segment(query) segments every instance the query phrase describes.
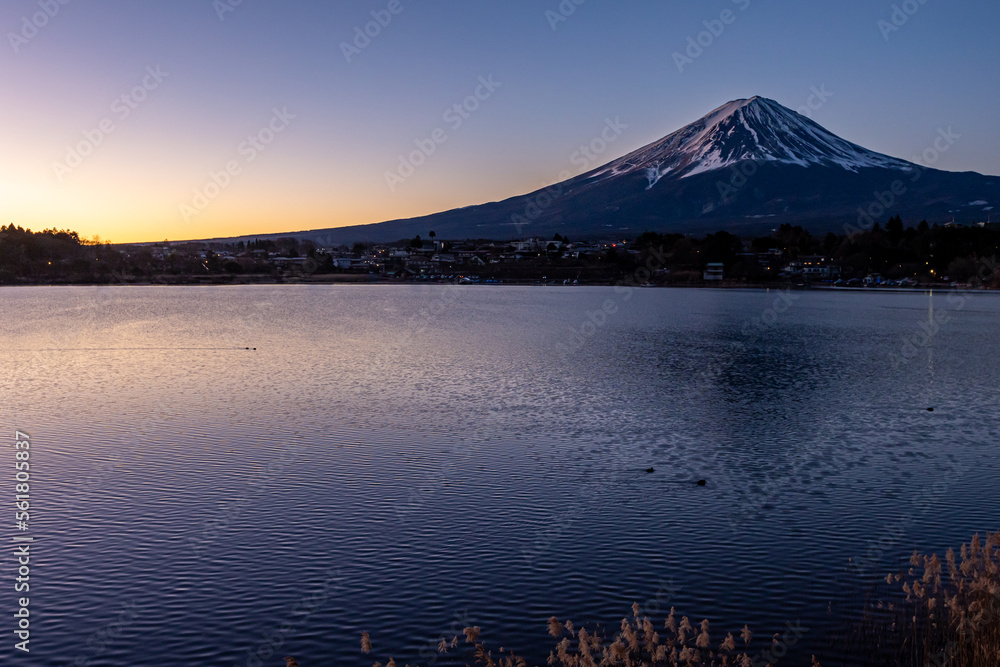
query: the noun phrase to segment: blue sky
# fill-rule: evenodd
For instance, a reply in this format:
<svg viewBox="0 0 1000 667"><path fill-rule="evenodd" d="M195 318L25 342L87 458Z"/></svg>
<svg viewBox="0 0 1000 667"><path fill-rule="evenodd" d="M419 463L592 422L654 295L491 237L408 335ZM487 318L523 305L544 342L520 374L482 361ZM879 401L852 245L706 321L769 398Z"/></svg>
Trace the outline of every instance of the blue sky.
<svg viewBox="0 0 1000 667"><path fill-rule="evenodd" d="M35 228L66 227L118 241L191 238L360 224L418 215L522 194L578 168L570 158L612 119L629 126L598 161L607 161L676 130L729 100L759 94L796 109L811 103L810 116L833 132L871 149L909 159L931 147L939 129L950 128L961 137L933 166L950 170L1000 174L1000 89L998 79L1000 4L986 0L810 3L756 0L664 1L636 0L518 1L343 0L335 3L214 0L67 0L7 0L0 11L5 43L0 48L0 82L7 98L0 114L5 149L0 159L0 219ZM353 41L366 26L375 37ZM257 136L260 150L247 148L249 138Z"/></svg>

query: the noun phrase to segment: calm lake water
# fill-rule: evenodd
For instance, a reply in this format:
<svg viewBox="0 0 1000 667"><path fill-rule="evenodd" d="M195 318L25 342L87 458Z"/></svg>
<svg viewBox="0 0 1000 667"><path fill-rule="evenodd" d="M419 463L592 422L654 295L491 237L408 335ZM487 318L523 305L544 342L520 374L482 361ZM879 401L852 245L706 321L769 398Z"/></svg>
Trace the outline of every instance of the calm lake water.
<svg viewBox="0 0 1000 667"><path fill-rule="evenodd" d="M31 665L282 665L285 654L311 665L369 666L374 660L449 665L429 650L467 624L481 625L484 639L542 662L551 646L544 624L549 616L614 627L635 601L661 619L669 610L713 622L713 640L748 623L763 638L798 622L809 630L783 665L822 649L848 595L916 549L941 551L999 525L998 409L1000 297L985 294L859 293L573 288L402 286L254 286L186 288L0 288L1 426L30 432L32 447ZM13 656L13 622L7 613L0 656ZM359 652L360 632L370 631L377 656ZM17 595L4 583L3 609L13 611ZM11 503L5 501L7 538L15 536ZM16 566L9 550L2 577L11 583Z"/></svg>

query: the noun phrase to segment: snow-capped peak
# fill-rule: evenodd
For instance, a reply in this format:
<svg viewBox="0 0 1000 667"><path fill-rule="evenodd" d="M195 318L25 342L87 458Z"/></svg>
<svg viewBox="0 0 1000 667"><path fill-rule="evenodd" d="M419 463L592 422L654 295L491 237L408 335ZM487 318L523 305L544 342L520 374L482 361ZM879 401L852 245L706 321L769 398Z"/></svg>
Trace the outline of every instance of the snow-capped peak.
<svg viewBox="0 0 1000 667"><path fill-rule="evenodd" d="M680 178L724 168L743 161L784 163L802 166L818 165L841 168L854 172L864 168L913 169L911 163L874 152L840 138L806 117L766 98L756 96L751 98L735 100L723 105L686 127L601 168L592 176L609 176L643 170L651 187L668 174Z"/></svg>

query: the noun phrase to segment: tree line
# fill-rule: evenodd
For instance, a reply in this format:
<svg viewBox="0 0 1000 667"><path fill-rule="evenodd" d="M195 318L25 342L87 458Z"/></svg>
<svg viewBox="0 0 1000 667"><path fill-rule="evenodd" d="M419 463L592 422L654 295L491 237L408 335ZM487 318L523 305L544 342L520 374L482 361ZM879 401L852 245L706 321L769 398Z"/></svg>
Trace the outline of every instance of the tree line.
<svg viewBox="0 0 1000 667"><path fill-rule="evenodd" d="M801 226L783 225L768 236L742 237L725 230L699 237L680 234L649 232L596 256L574 257L553 243L534 260L519 263L519 270L553 276L551 269L600 268L602 277L610 279L644 263L652 251L665 258L664 267L675 277L695 282L708 263L724 263L726 279L755 283L779 280L783 266L806 257L822 257L845 278L878 274L890 279L915 278L923 282L949 281L974 282L985 263L994 262L1000 251L1000 230L993 227L938 226L923 222L909 227L897 216L862 233L815 235ZM330 259L317 256L315 244L290 238L225 245L226 250L247 257L240 262L224 261L203 243L172 244L166 253L156 253L147 245L116 246L82 238L75 231L56 229L34 232L12 224L0 227L0 284L37 283L95 283L143 281L162 275L208 276L241 273L268 273L274 270L265 259L269 253L292 257L316 257L319 272ZM417 239L400 241L400 247L415 246ZM555 241L567 242L568 238L556 234ZM368 246L356 243L355 254ZM253 251L265 251L255 260Z"/></svg>

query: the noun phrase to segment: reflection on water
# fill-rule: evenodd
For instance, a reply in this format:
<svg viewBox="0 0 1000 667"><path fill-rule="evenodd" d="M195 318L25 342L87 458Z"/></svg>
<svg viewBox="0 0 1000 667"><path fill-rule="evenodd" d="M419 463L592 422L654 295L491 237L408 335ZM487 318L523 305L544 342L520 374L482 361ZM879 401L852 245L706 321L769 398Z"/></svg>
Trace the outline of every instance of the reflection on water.
<svg viewBox="0 0 1000 667"><path fill-rule="evenodd" d="M378 655L443 666L430 649L462 624L480 624L488 641L516 647L540 662L549 649L544 622L550 615L613 627L634 602L712 620L721 633L750 624L763 637L798 621L810 629L796 651L819 651L845 593L915 549L940 551L997 525L996 390L1000 369L996 337L1000 300L985 294L950 303L944 295L729 291L385 286L256 288L50 288L1 290L0 356L5 372L1 422L32 434L38 586L32 590L39 664L144 664L153 651L157 664L261 664L281 664L280 655L294 655L305 664L370 665L357 651L360 631L371 632ZM908 358L900 352L922 325L938 327Z"/></svg>

